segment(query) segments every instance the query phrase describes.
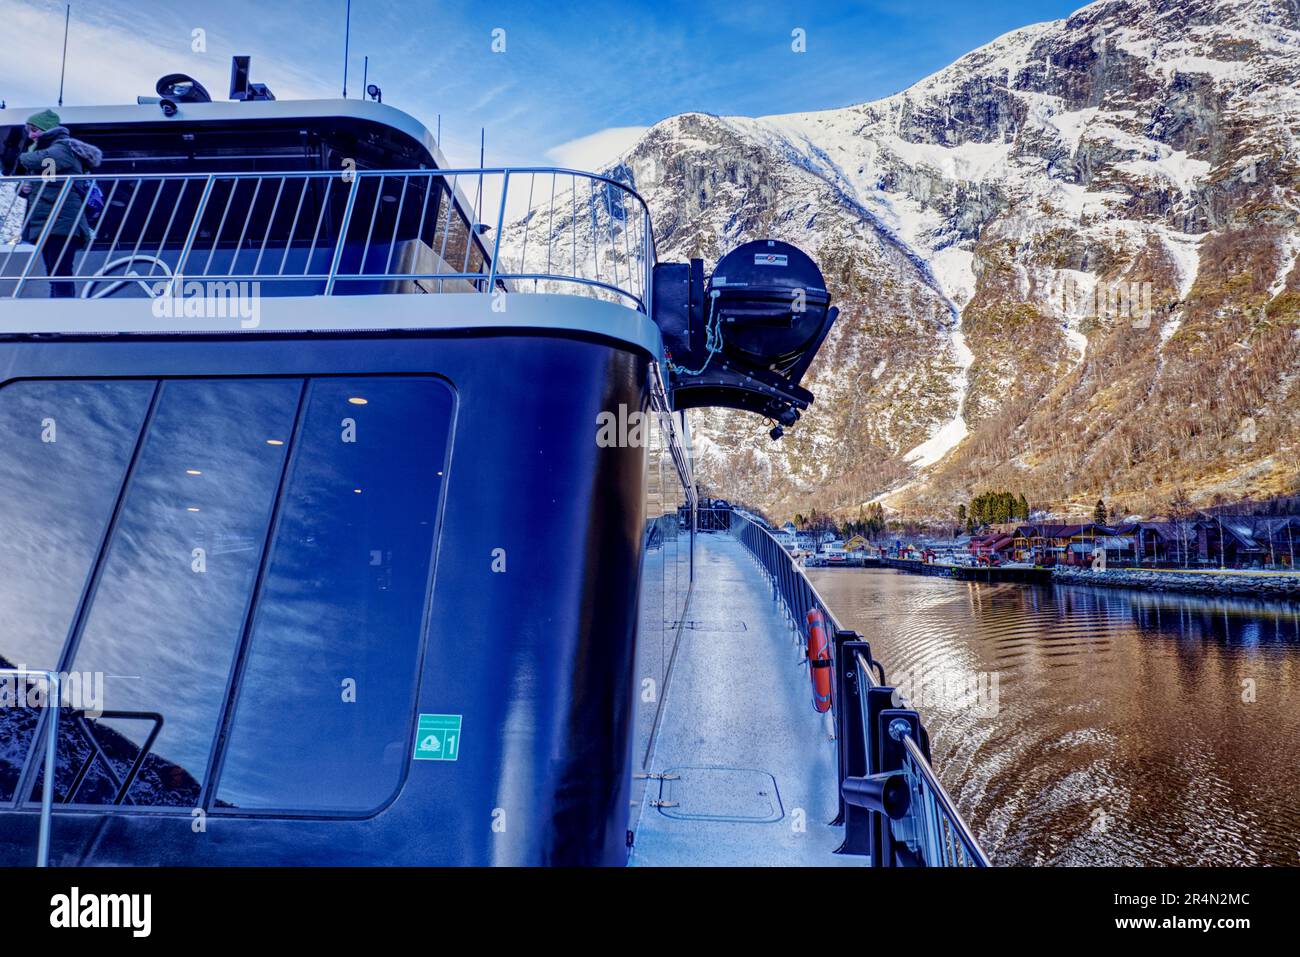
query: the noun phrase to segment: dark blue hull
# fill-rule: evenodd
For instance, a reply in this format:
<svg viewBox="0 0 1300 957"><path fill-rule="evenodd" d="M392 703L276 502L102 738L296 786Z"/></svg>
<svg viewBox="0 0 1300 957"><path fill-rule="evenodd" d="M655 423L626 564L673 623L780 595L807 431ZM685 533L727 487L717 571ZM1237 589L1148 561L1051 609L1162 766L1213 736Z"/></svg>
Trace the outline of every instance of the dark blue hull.
<svg viewBox="0 0 1300 957"><path fill-rule="evenodd" d="M253 686L257 657L276 653L256 632L275 572L274 530L290 521L284 488L292 481L293 453L265 526L266 543L229 656L212 666L230 671L210 728L211 752L193 767L175 769L167 752L152 757L154 778L192 781L193 801L125 790L126 800L55 804L50 859L54 865L619 865L626 861L633 671L645 496L645 449L595 441L600 412L647 409L650 356L625 344L592 338L461 332L442 335L210 337L0 343L0 398L20 380L116 379L162 382L272 376L309 396L336 377L407 377L444 382L450 394L441 502L420 501L436 518L423 619L406 674L414 704L400 704L402 733L388 732L382 763L359 736L355 752L323 721L319 747L337 780L393 773L396 786L372 807L331 807L329 798L309 791L299 807L277 807L248 783L235 801L223 789L237 759L227 755L242 734L306 742L311 736L294 725L274 726L278 710L241 731L235 699ZM31 864L36 850L38 759L29 757L0 813L0 865ZM12 661L17 652L0 647L9 663L77 670L80 643L113 567L105 555L131 499L122 492L58 662ZM461 716L456 760L414 760L421 714ZM294 792L293 781L321 773L313 748L298 748L269 770L277 794ZM283 676L283 696L295 695L298 665L288 653L270 671ZM133 469L144 469L150 452L137 446ZM361 677L359 694L376 687ZM162 415L156 396L149 416ZM105 707L115 707L110 682Z"/></svg>

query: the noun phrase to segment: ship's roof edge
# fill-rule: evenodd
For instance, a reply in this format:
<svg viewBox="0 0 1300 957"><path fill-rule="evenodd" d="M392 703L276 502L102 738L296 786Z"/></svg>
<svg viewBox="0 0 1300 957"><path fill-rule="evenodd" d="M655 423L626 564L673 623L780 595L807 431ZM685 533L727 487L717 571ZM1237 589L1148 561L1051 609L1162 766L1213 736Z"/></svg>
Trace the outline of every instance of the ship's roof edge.
<svg viewBox="0 0 1300 957"><path fill-rule="evenodd" d="M401 132L425 147L437 168L446 168L450 166L429 129L411 115L392 106L367 100L333 98L314 100L215 101L203 103L178 102L176 115L166 117L156 103L91 106L66 106L57 108L61 121L70 127L86 124L230 123L252 121L297 120L308 121L348 118L376 124ZM20 125L33 113L47 107L9 107L0 111L0 126Z"/></svg>
<svg viewBox="0 0 1300 957"><path fill-rule="evenodd" d="M658 362L664 356L660 330L645 314L621 305L584 296L550 293L518 293L508 296L509 307L501 313L493 295L468 293L359 295L353 296L261 297L254 294L243 306L257 308L244 319L232 308L193 318L171 314L184 311L184 301L173 302L171 313L157 309L159 302L136 298L105 298L90 300L30 299L6 300L24 307L16 310L0 309L0 342L20 342L31 336L47 342L63 337L135 336L200 337L231 335L253 338L263 335L323 335L429 333L570 335L616 341L642 350Z"/></svg>

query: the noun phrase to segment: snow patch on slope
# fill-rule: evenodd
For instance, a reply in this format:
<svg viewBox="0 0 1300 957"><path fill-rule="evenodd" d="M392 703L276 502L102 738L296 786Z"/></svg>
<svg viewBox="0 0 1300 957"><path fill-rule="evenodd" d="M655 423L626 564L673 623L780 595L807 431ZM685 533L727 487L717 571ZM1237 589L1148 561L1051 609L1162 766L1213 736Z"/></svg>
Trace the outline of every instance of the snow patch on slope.
<svg viewBox="0 0 1300 957"><path fill-rule="evenodd" d="M1297 259L1300 254L1300 236L1294 233L1288 233L1284 236L1281 251L1281 263L1278 271L1268 290L1269 299L1272 299L1279 295L1285 288L1288 276L1296 267Z"/></svg>
<svg viewBox="0 0 1300 957"><path fill-rule="evenodd" d="M951 246L934 253L930 262L932 272L943 292L952 303L960 309L964 308L973 297L976 281L973 267L974 257L972 252L955 246Z"/></svg>
<svg viewBox="0 0 1300 957"><path fill-rule="evenodd" d="M957 413L953 418L939 427L931 437L906 453L903 459L922 469L938 462L962 441L969 433L964 413L968 386L968 375L974 356L959 325L952 333L951 349L959 370L951 380L952 389L959 397Z"/></svg>

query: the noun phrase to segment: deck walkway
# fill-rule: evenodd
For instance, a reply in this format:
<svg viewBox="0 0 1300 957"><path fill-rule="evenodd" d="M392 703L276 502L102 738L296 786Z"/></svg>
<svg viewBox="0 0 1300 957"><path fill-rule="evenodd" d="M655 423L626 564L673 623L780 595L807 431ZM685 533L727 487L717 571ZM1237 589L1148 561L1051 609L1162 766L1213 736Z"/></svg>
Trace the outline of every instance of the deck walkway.
<svg viewBox="0 0 1300 957"><path fill-rule="evenodd" d="M666 692L661 722L650 765L653 771L677 776L675 780L649 781L630 825L635 831L632 865L863 865L866 858L833 855L842 838L842 829L826 824L836 816L836 755L827 720L813 711L808 673L789 628L772 597L769 584L738 541L723 533L698 535L696 579L674 668ZM669 801L676 806L652 807L653 800Z"/></svg>

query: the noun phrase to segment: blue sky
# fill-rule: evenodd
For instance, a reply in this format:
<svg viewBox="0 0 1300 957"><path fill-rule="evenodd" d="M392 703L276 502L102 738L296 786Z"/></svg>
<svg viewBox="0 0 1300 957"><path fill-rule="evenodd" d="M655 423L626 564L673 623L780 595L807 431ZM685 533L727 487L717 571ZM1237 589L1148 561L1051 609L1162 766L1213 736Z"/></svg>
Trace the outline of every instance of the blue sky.
<svg viewBox="0 0 1300 957"><path fill-rule="evenodd" d="M603 160L647 124L683 111L757 115L826 109L873 99L900 90L983 43L1024 24L1068 16L1083 0L946 0L842 3L696 2L449 2L353 0L349 95L361 95L363 56L370 55L370 80L382 86L385 102L410 112L433 129L441 113L444 149L457 164L477 162L478 130L487 126L488 164ZM252 54L254 79L269 83L280 98L339 96L342 84L344 0L208 0L203 5L147 0L74 0L65 103L132 102L135 94L150 94L156 77L171 71L191 72L217 97L225 97L231 54ZM57 95L64 6L59 0L0 0L0 18L11 41L0 65L0 96L11 105L49 105ZM806 53L792 51L794 29L805 30ZM493 52L494 29L504 30L504 52ZM195 30L201 30L204 49L195 53Z"/></svg>

